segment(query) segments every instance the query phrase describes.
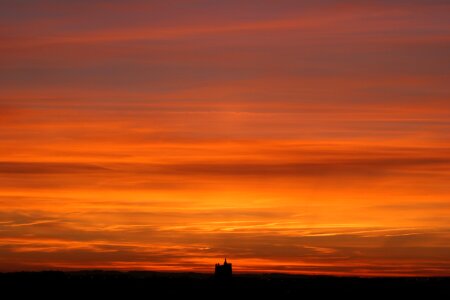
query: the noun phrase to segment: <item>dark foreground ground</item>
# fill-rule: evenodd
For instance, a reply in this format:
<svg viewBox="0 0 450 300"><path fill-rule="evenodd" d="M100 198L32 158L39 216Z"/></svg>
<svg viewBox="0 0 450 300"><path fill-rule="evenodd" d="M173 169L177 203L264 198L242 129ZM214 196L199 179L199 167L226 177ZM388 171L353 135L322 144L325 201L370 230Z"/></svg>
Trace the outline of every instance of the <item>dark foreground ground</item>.
<svg viewBox="0 0 450 300"><path fill-rule="evenodd" d="M215 278L211 275L191 273L124 272L94 271L68 272L55 272L34 272L0 273L0 290L3 295L14 295L19 297L24 294L31 295L35 298L43 296L61 298L101 296L101 298L122 296L127 299L137 298L142 299L165 299L169 298L188 299L227 299L245 298L254 299L263 298L282 299L286 298L311 299L318 297L334 298L339 297L365 299L398 296L404 299L411 297L419 297L423 299L450 299L450 277L444 278L369 278L344 277L303 276L272 274L260 275L236 275L227 280ZM8 300L15 297L8 296Z"/></svg>

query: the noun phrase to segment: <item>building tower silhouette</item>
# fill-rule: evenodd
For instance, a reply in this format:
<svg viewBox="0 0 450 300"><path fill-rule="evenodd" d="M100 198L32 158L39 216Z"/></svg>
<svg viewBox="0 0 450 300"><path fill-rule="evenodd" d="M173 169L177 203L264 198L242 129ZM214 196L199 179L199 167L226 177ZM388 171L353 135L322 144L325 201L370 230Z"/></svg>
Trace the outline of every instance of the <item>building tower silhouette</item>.
<svg viewBox="0 0 450 300"><path fill-rule="evenodd" d="M232 275L232 264L227 262L226 257L222 266L218 262L215 266L215 277L222 278L230 278Z"/></svg>

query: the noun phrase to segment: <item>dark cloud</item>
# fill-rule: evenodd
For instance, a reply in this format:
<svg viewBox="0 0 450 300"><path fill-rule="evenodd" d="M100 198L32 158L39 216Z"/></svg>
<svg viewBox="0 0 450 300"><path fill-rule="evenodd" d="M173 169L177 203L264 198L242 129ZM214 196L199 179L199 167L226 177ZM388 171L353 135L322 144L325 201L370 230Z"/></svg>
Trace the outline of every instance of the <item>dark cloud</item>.
<svg viewBox="0 0 450 300"><path fill-rule="evenodd" d="M109 170L100 166L82 163L54 162L0 162L0 173L7 174L56 174L79 173L83 173L104 172Z"/></svg>
<svg viewBox="0 0 450 300"><path fill-rule="evenodd" d="M0 162L0 173L9 174L49 174L108 173L153 174L157 175L216 176L237 176L241 177L250 176L328 176L341 175L356 176L385 173L391 171L400 171L404 169L420 167L428 168L439 167L450 164L450 157L400 157L395 157L343 159L338 160L334 159L311 162L267 163L244 163L231 161L227 163L221 162L188 163L172 164L115 164L97 165L81 163L37 162Z"/></svg>
<svg viewBox="0 0 450 300"><path fill-rule="evenodd" d="M441 158L431 157L406 158L396 157L397 158L363 159L351 159L338 161L332 160L315 163L303 162L294 162L282 164L276 163L271 164L269 163L260 164L256 163L216 163L190 164L151 166L143 166L143 168L150 172L161 173L191 175L207 175L230 176L237 176L241 177L250 176L301 176L332 176L337 175L360 176L367 176L373 174L378 174L410 167L431 166L440 166L450 164L450 158L445 157Z"/></svg>

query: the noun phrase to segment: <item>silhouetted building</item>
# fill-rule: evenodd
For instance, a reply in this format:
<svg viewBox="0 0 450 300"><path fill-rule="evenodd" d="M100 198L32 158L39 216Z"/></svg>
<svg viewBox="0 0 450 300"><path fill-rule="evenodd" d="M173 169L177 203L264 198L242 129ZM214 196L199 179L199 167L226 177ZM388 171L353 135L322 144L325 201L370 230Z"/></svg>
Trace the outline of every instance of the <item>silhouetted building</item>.
<svg viewBox="0 0 450 300"><path fill-rule="evenodd" d="M226 258L225 258L223 266L218 263L215 265L215 276L221 278L230 278L232 275L232 264L227 262Z"/></svg>

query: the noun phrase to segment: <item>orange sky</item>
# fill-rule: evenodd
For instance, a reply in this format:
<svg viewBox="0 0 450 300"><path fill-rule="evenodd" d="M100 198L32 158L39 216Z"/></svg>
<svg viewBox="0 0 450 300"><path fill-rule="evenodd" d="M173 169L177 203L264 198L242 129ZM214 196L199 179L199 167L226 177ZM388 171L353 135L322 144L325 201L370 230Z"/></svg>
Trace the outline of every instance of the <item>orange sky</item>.
<svg viewBox="0 0 450 300"><path fill-rule="evenodd" d="M237 272L277 272L349 275L450 275L450 59L450 5L444 1L268 1L140 1L78 1L42 0L0 3L0 271L55 269L135 269L212 272L214 264L227 256Z"/></svg>

